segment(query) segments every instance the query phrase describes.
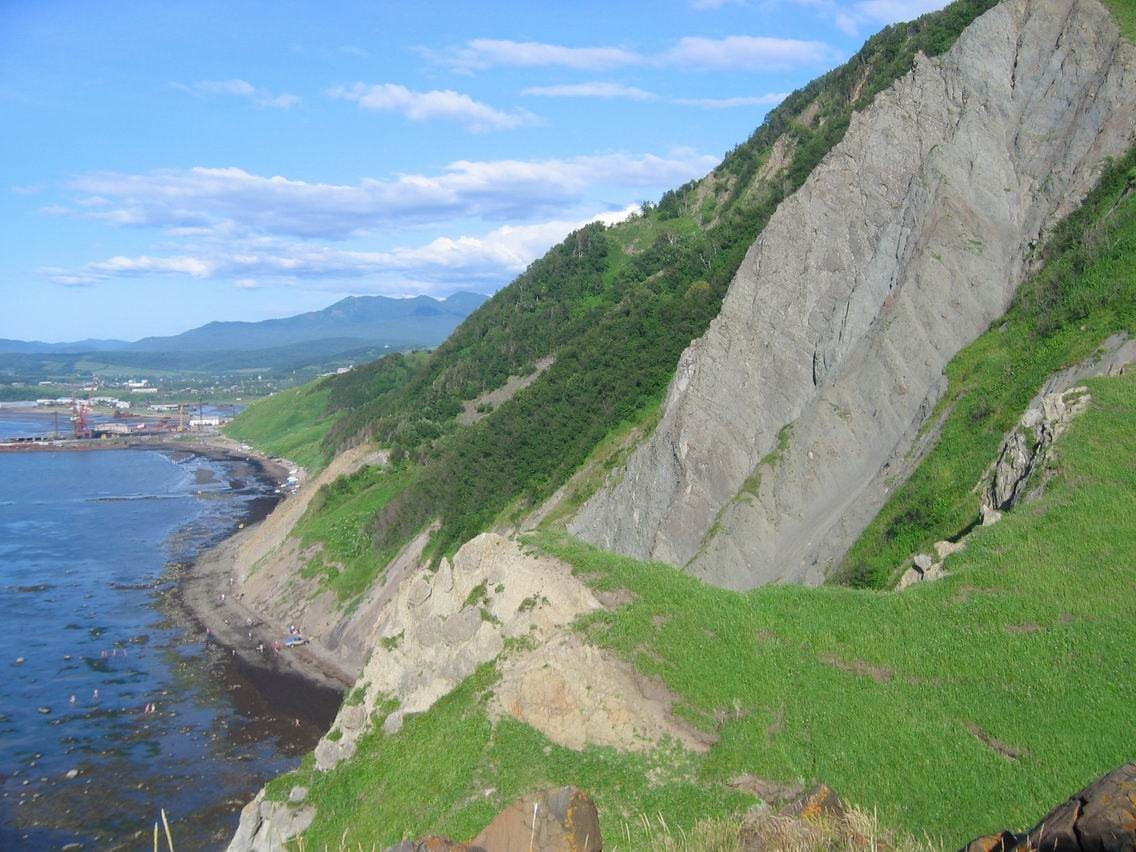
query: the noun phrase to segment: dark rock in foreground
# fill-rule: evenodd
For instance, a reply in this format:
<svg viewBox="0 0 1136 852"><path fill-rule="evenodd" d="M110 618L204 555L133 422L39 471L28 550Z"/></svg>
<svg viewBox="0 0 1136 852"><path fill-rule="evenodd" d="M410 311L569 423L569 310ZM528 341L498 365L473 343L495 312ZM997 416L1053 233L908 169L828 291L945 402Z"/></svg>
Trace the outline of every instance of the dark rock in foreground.
<svg viewBox="0 0 1136 852"><path fill-rule="evenodd" d="M1124 765L1096 781L1053 810L1029 831L1023 834L1014 834L1008 831L977 838L965 847L961 852L993 852L997 850L1015 850L1037 852L1136 852L1136 762Z"/></svg>

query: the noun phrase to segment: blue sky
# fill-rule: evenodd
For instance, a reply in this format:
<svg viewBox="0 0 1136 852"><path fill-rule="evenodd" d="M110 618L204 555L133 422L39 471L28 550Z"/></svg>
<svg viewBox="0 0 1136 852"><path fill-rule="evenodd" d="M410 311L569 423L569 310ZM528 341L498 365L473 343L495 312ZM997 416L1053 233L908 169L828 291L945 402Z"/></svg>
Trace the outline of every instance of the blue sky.
<svg viewBox="0 0 1136 852"><path fill-rule="evenodd" d="M0 5L0 289L0 337L54 340L175 333L213 319L260 319L320 308L347 294L446 295L457 290L495 291L576 226L601 216L614 221L629 207L709 171L726 150L746 138L780 97L846 59L879 27L946 5L944 0L678 0L559 3L360 3L7 0Z"/></svg>

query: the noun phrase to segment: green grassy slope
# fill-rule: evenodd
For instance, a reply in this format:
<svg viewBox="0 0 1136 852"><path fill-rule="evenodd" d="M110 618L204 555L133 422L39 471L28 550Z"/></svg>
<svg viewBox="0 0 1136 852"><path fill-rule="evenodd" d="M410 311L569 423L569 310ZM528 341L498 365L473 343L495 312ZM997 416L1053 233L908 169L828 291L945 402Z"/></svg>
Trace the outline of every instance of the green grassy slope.
<svg viewBox="0 0 1136 852"><path fill-rule="evenodd" d="M279 392L252 404L223 431L229 436L249 443L266 453L284 456L315 472L323 468L334 454L324 440L339 418L380 401L400 387L421 369L428 357L422 350L390 354L344 373L322 378L298 387Z"/></svg>
<svg viewBox="0 0 1136 852"><path fill-rule="evenodd" d="M1104 5L1109 8L1119 25L1123 33L1128 39L1136 41L1136 2L1132 0L1103 0Z"/></svg>
<svg viewBox="0 0 1136 852"><path fill-rule="evenodd" d="M1113 332L1136 332L1136 154L1136 150L1110 167L1086 202L1060 226L1042 250L1043 270L1021 287L1011 310L994 328L954 359L947 369L950 388L930 420L945 419L940 440L911 478L894 492L890 500L849 551L835 579L856 586L883 587L892 582L900 566L914 551L928 551L934 540L952 538L975 520L979 509L972 489L994 456L1005 432L1012 427L1032 397L1051 373L1091 355L1096 346Z"/></svg>
<svg viewBox="0 0 1136 852"><path fill-rule="evenodd" d="M253 403L223 430L231 438L247 442L267 454L284 457L314 472L323 468L327 462L320 445L332 422L324 417L329 392L324 382L320 381L282 391Z"/></svg>
<svg viewBox="0 0 1136 852"><path fill-rule="evenodd" d="M319 576L340 600L350 600L362 594L395 554L390 552L378 554L373 547L369 528L371 519L404 485L410 473L407 465L395 469L366 466L350 475L340 477L317 493L308 509L292 531L304 547L322 543L323 549L301 572L306 577Z"/></svg>
<svg viewBox="0 0 1136 852"><path fill-rule="evenodd" d="M878 809L883 824L929 833L949 847L1004 825L1024 827L1085 782L1132 757L1130 732L1136 727L1136 683L1131 679L1136 573L1128 557L1136 547L1136 376L1091 381L1093 403L1060 440L1054 480L1043 498L974 533L967 549L948 560L951 577L900 593L834 588L766 587L744 595L710 587L667 566L614 556L553 533L540 534L531 543L571 563L590 584L632 591L632 604L586 618L577 626L588 639L633 661L640 670L662 678L680 698L679 712L721 738L704 758L662 749L646 757L593 748L578 753L554 746L531 728L510 720L491 726L484 707L496 675L488 665L427 713L409 719L399 735L366 735L356 757L327 774L304 769L273 782L270 793L281 798L294 783L309 785L320 816L305 837L307 847L334 846L346 830L350 843L381 844L434 830L469 838L518 793L546 785L574 783L591 790L599 805L606 837L642 842L640 815L661 813L672 830L689 829L699 818L739 812L751 801L724 784L742 772L782 782L822 780L862 807Z"/></svg>

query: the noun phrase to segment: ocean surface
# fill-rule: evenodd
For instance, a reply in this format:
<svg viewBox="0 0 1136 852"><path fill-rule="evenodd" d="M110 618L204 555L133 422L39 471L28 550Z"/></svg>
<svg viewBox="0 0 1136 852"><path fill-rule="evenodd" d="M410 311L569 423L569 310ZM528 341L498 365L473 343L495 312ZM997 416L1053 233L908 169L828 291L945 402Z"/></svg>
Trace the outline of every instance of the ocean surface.
<svg viewBox="0 0 1136 852"><path fill-rule="evenodd" d="M333 695L248 668L210 640L182 607L176 591L176 577L198 553L271 505L273 486L246 463L147 450L0 453L0 609L4 634L0 667L0 850L47 850L79 841L88 849L150 849L152 827L165 808L178 850L223 848L235 826L240 807L265 780L294 766L325 730L335 710Z"/></svg>

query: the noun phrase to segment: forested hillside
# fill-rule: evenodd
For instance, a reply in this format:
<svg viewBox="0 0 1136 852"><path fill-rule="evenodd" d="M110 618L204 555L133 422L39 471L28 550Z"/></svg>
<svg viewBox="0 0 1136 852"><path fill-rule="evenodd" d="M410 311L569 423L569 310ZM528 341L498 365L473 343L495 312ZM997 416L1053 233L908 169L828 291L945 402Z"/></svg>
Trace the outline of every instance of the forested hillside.
<svg viewBox="0 0 1136 852"><path fill-rule="evenodd" d="M668 193L628 221L608 228L596 223L574 233L468 318L420 369L408 372L397 355L325 383L331 391L324 415L336 418L323 443L325 457L366 437L392 447L395 462L412 469L398 473L405 484L378 512L369 527L376 553L388 553L436 518L441 522L433 541L435 555L450 551L506 512L516 514L548 497L574 472L603 437L659 399L685 346L707 329L744 255L782 199L796 190L826 153L842 138L851 116L909 69L917 52L936 55L949 48L962 30L992 4L992 0L960 0L941 12L888 28L872 38L849 62L790 96L707 177ZM503 384L509 375L531 372L546 355L556 359L536 382L471 426L456 423L464 402Z"/></svg>

